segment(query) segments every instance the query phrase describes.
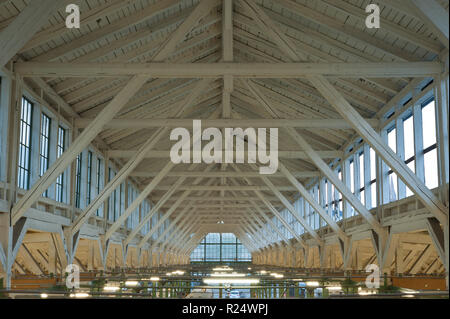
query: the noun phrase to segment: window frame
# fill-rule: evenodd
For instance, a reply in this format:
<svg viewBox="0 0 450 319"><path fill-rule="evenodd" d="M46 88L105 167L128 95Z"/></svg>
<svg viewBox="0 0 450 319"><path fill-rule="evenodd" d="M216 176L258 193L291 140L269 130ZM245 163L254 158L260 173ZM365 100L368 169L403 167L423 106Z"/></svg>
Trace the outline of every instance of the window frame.
<svg viewBox="0 0 450 319"><path fill-rule="evenodd" d="M21 102L20 125L19 148L17 164L18 168L17 185L20 188L27 190L30 188L31 180L32 168L31 157L33 142L33 119L34 103L29 99L25 96L22 96ZM27 119L24 119L24 114L25 104L28 108L27 115ZM28 156L23 154L24 150L28 150ZM28 136L25 130L28 129L29 131ZM22 139L28 137L27 142Z"/></svg>

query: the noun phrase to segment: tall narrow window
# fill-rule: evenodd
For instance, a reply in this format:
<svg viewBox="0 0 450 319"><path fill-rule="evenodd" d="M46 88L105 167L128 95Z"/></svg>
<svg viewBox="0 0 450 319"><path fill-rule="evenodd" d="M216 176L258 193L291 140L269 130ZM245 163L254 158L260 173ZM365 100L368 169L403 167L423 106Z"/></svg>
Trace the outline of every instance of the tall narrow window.
<svg viewBox="0 0 450 319"><path fill-rule="evenodd" d="M24 189L29 189L30 185L31 165L31 147L32 125L32 113L33 105L30 101L25 98L22 98L20 125L19 153L18 164L18 187Z"/></svg>
<svg viewBox="0 0 450 319"><path fill-rule="evenodd" d="M117 220L116 219L117 205L117 196L118 188L116 188L112 193L110 197L109 196L108 215L108 220L113 221ZM108 168L109 174L109 181L110 181L114 178L115 174L115 173L111 167Z"/></svg>
<svg viewBox="0 0 450 319"><path fill-rule="evenodd" d="M365 156L364 153L360 153L358 157L359 165L359 185L356 186L360 189L360 197L361 201L365 206L365 178L364 157Z"/></svg>
<svg viewBox="0 0 450 319"><path fill-rule="evenodd" d="M100 158L97 158L97 168L96 185L96 195L99 195L101 187L101 177L102 163ZM97 209L96 215L99 216L100 216L100 209Z"/></svg>
<svg viewBox="0 0 450 319"><path fill-rule="evenodd" d="M2 96L2 78L0 74L0 118L1 116L0 123L0 151L4 150L3 149L3 143L2 128L1 130L2 124L2 120L7 116L3 116L3 109L4 109L1 102ZM0 161L0 180L2 180L2 171L4 171L6 169L3 167L4 163L5 162Z"/></svg>
<svg viewBox="0 0 450 319"><path fill-rule="evenodd" d="M438 174L437 151L436 124L435 102L432 100L426 103L425 103L422 109L423 144L425 176L425 183L428 188L434 188L438 186Z"/></svg>
<svg viewBox="0 0 450 319"><path fill-rule="evenodd" d="M116 219L120 218L119 217L122 213L122 194L124 194L124 183L121 183L118 189L118 206Z"/></svg>
<svg viewBox="0 0 450 319"><path fill-rule="evenodd" d="M405 156L405 162L410 169L414 172L415 172L415 166L414 133L414 125L413 116L411 115L405 119L404 120L404 134ZM406 188L406 196L408 196L413 195L412 191L407 187Z"/></svg>
<svg viewBox="0 0 450 319"><path fill-rule="evenodd" d="M377 186L376 165L376 154L375 152L371 147L369 152L370 154L370 185L371 199L372 207L378 206L377 205Z"/></svg>
<svg viewBox="0 0 450 319"><path fill-rule="evenodd" d="M352 193L355 193L354 175L354 164L353 160L351 160L349 166L349 172L350 188Z"/></svg>
<svg viewBox="0 0 450 319"><path fill-rule="evenodd" d="M87 172L87 189L86 194L87 192L86 199L86 205L89 205L91 201L91 195L92 177L92 152L88 150Z"/></svg>
<svg viewBox="0 0 450 319"><path fill-rule="evenodd" d="M338 213L337 219L339 220L343 219L343 206L342 195L339 191L337 196L338 200L337 205L338 205L337 209ZM343 178L343 177L341 169L338 169L338 177L342 182Z"/></svg>
<svg viewBox="0 0 450 319"><path fill-rule="evenodd" d="M75 204L76 208L80 208L81 200L81 179L82 159L82 154L79 154L76 159L76 163L75 188Z"/></svg>
<svg viewBox="0 0 450 319"><path fill-rule="evenodd" d="M49 166L49 149L50 135L51 119L46 115L42 112L41 118L40 141L40 146L39 163L40 161L39 170L39 176L43 176ZM48 197L48 190L46 190L43 195L44 197Z"/></svg>
<svg viewBox="0 0 450 319"><path fill-rule="evenodd" d="M57 152L57 156L58 158L62 155L65 150L65 148L66 130L60 126L58 128L58 133ZM64 172L57 178L56 183L56 197L55 199L60 202L63 202L64 198L64 185L65 181L64 177Z"/></svg>
<svg viewBox="0 0 450 319"><path fill-rule="evenodd" d="M389 169L388 175L389 187L389 201L393 201L397 200L398 178L396 174L391 170L393 169ZM388 130L388 144L393 151L397 153L396 144L396 129L395 127L390 130Z"/></svg>

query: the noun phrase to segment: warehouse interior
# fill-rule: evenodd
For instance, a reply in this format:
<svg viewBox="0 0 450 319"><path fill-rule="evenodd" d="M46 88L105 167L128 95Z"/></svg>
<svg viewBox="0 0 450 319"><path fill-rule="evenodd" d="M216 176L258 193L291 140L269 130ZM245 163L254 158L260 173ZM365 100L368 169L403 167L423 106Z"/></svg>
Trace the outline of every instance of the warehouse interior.
<svg viewBox="0 0 450 319"><path fill-rule="evenodd" d="M0 298L92 298L118 296L139 298L318 298L349 295L362 297L391 293L393 297L448 297L448 274L449 274L449 0L0 0ZM192 147L211 130L196 134L195 123L200 120L202 129L213 128L220 137L218 161L196 160L194 151L187 162L175 163L171 158L177 129L192 134ZM221 140L229 129L243 128L244 133L231 150L231 161L222 161L227 144ZM268 143L277 142L275 171L264 175L262 168L267 166L266 129ZM68 27L66 6L79 8L79 27ZM81 286L67 287L68 277L78 270ZM368 26L367 16L377 13L379 8L379 27ZM376 288L366 286L368 276L378 274ZM259 161L251 161L251 146L257 146ZM238 147L245 147L245 159L238 160ZM376 3L373 14L365 9Z"/></svg>

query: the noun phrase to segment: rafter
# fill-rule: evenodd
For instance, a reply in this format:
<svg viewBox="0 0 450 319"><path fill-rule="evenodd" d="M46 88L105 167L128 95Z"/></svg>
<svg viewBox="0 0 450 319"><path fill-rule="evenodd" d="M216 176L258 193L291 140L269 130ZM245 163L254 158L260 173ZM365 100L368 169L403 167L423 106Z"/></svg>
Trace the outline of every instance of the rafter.
<svg viewBox="0 0 450 319"><path fill-rule="evenodd" d="M439 62L384 62L362 63L279 63L275 64L259 63L216 63L212 64L206 63L180 63L176 64L166 63L70 63L72 64L53 62L22 62L16 64L16 71L24 77L47 77L51 76L70 77L110 77L135 75L160 78L218 78L224 76L231 76L239 78L296 78L319 75L350 78L354 77L358 78L362 76L371 77L393 78L398 77L418 77L431 76L443 72L443 65Z"/></svg>
<svg viewBox="0 0 450 319"><path fill-rule="evenodd" d="M330 118L328 119L219 119L215 120L211 119L205 119L201 121L203 126L223 128L228 127L280 127L314 128L337 129L348 129L353 127L342 119L334 119ZM128 119L114 119L105 125L105 129L150 128L168 127L171 128L192 126L193 119L165 119L161 118L155 119ZM75 126L81 128L88 126L94 120L86 118L75 119ZM366 119L373 127L377 127L380 122L376 119Z"/></svg>
<svg viewBox="0 0 450 319"><path fill-rule="evenodd" d="M0 32L0 48L2 49L0 59L0 66L2 67L16 55L23 47L44 24L47 23L50 16L54 11L69 1L67 0L63 1L43 0L35 0L25 7L25 8L5 29Z"/></svg>

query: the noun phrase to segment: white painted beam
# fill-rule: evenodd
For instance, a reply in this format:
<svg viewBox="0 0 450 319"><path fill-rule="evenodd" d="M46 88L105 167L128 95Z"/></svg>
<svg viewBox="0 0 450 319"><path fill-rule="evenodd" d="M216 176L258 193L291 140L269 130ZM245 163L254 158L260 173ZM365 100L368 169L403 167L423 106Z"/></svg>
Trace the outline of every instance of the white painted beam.
<svg viewBox="0 0 450 319"><path fill-rule="evenodd" d="M410 0L417 9L416 11L424 21L423 22L433 30L444 45L449 49L449 16L447 10L440 5L436 0Z"/></svg>
<svg viewBox="0 0 450 319"><path fill-rule="evenodd" d="M50 16L56 9L63 5L66 1L42 0L33 0L23 10L5 29L0 32L0 46L1 50L0 55L0 67L5 66L7 62L11 60L36 33L47 23Z"/></svg>
<svg viewBox="0 0 450 319"><path fill-rule="evenodd" d="M322 244L322 240L315 230L308 224L306 220L303 219L293 206L280 191L278 191L276 187L270 181L267 177L261 176L261 178L264 182L271 190L280 200L283 204L289 211L294 217L302 226L305 230L307 232L316 240L318 244Z"/></svg>
<svg viewBox="0 0 450 319"><path fill-rule="evenodd" d="M295 231L272 204L267 200L261 192L257 191L255 191L255 192L258 197L267 207L282 223L288 230L299 242L303 247L307 247L307 246L303 239Z"/></svg>
<svg viewBox="0 0 450 319"><path fill-rule="evenodd" d="M280 230L260 207L258 207L254 201L253 203L254 207L258 212L265 220L268 225L279 235L282 240L284 240L286 244L289 244L290 242Z"/></svg>
<svg viewBox="0 0 450 319"><path fill-rule="evenodd" d="M180 226L182 225L189 220L190 217L192 217L192 207L190 206L185 206L187 207L180 212L170 223L168 227L160 234L152 244L149 250L151 252L165 235L171 231L173 227L175 227L179 221L183 218L185 218Z"/></svg>
<svg viewBox="0 0 450 319"><path fill-rule="evenodd" d="M423 77L436 75L444 71L444 65L439 62L388 62L344 63L222 63L110 63L70 63L48 62L22 62L16 64L16 72L25 77L112 77L137 75L158 78L220 78L224 76L232 76L238 78L298 78L318 75L347 78L374 77L388 78L401 77Z"/></svg>
<svg viewBox="0 0 450 319"><path fill-rule="evenodd" d="M167 218L169 216L179 207L189 194L190 193L189 191L185 191L182 195L178 197L177 201L173 204L165 214L161 220L163 220ZM144 236L140 241L138 245L140 247L142 247L148 240L151 237L152 233L151 231L145 235Z"/></svg>
<svg viewBox="0 0 450 319"><path fill-rule="evenodd" d="M222 15L222 58L224 62L233 62L233 0L223 0ZM230 75L225 75L223 79L222 106L222 118L231 118L231 94L233 90L233 77Z"/></svg>
<svg viewBox="0 0 450 319"><path fill-rule="evenodd" d="M139 206L149 195L153 191L157 185L173 167L175 164L169 161L160 172L160 174L151 181L140 193L138 197L131 203L125 211L110 227L106 232L105 237L108 238L120 227L124 224L126 220ZM171 189L174 187L170 187Z"/></svg>
<svg viewBox="0 0 450 319"><path fill-rule="evenodd" d="M278 155L280 158L295 159L307 159L308 157L305 151L278 151ZM107 156L111 158L127 158L134 157L137 153L136 151L122 150L112 150L106 152ZM162 151L150 150L146 155L145 153L145 158L157 158L170 159L170 151ZM320 157L329 159L340 158L344 155L342 151L317 151L317 153ZM222 149L223 162L225 162L225 149ZM248 158L248 153L249 152L245 151L244 158ZM191 150L191 161L193 154L198 154Z"/></svg>
<svg viewBox="0 0 450 319"><path fill-rule="evenodd" d="M225 128L240 127L266 128L270 127L275 128L290 127L305 128L328 129L352 129L352 126L342 119L281 119L224 119L202 119L202 126L207 127ZM170 128L175 128L180 127L191 128L195 119L134 119L114 119L104 126L105 129L127 129L131 128L138 129L144 129L165 127ZM95 119L81 118L74 121L75 126L79 128L85 128ZM364 119L372 126L376 128L379 124L379 119Z"/></svg>
<svg viewBox="0 0 450 319"><path fill-rule="evenodd" d="M344 241L348 239L348 237L342 229L337 224L332 218L331 216L326 213L323 207L318 204L306 189L289 171L283 164L279 163L279 169L294 186L296 187L300 194L327 223L336 233ZM322 196L322 191L321 194Z"/></svg>
<svg viewBox="0 0 450 319"><path fill-rule="evenodd" d="M172 171L165 176L170 177L194 177L213 178L230 177L228 178L247 177L258 177L260 176L259 172L251 172L247 171L235 172L224 171L210 172L202 172L198 171L194 172L182 171ZM297 178L304 178L317 177L320 175L319 171L292 171L291 174ZM156 176L159 173L157 172L135 171L130 174L130 176L137 177L151 178ZM269 176L271 177L283 177L285 176L281 173L277 172Z"/></svg>
<svg viewBox="0 0 450 319"><path fill-rule="evenodd" d="M139 224L133 228L131 232L123 243L127 246L145 225L155 214L159 212L161 208L164 204L174 193L180 185L184 182L184 178L180 178L172 187L169 191L165 193L146 215L141 218ZM113 234L111 232L107 232L105 235L106 239ZM164 217L167 215L165 213ZM158 225L160 221L159 219Z"/></svg>

